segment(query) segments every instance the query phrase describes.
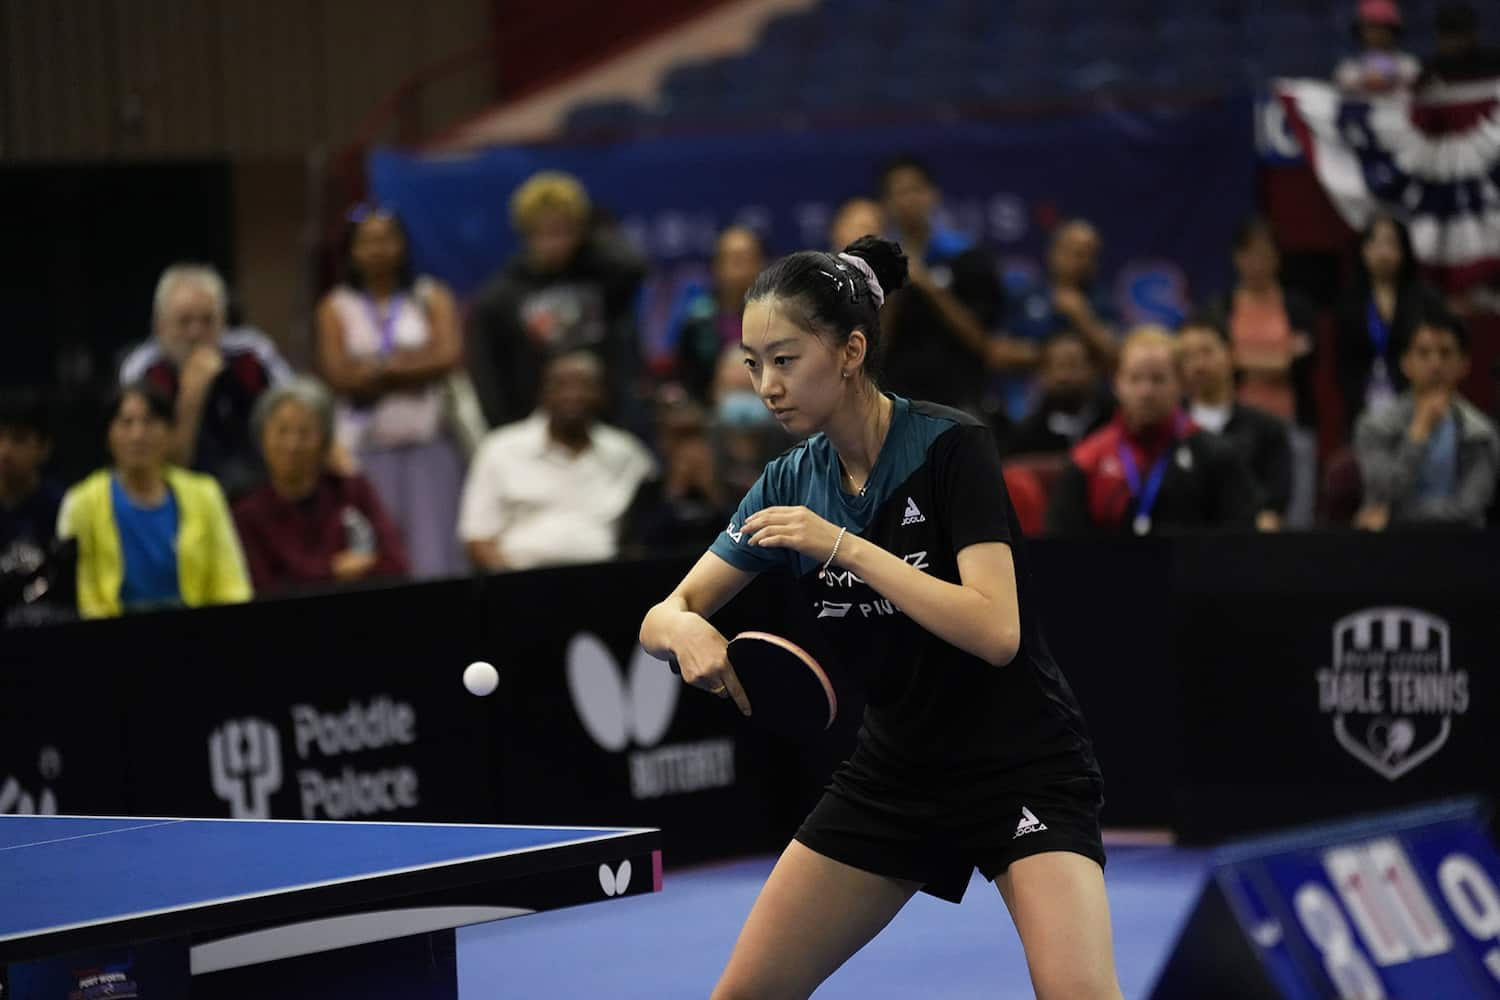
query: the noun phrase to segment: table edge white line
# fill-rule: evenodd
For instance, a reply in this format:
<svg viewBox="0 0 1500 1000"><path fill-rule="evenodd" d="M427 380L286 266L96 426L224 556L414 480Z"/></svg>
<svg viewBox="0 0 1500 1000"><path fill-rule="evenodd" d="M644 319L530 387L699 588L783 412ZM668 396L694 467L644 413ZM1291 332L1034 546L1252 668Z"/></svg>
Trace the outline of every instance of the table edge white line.
<svg viewBox="0 0 1500 1000"><path fill-rule="evenodd" d="M189 821L180 819L164 819L157 822L146 823L136 826L102 830L90 833L85 833L22 844L0 846L0 852L44 846L78 840L101 837L178 824Z"/></svg>
<svg viewBox="0 0 1500 1000"><path fill-rule="evenodd" d="M442 861L374 872L364 872L357 875L280 887L271 890L196 901L191 903L112 915L98 919L31 929L17 934L0 934L0 943L57 934L86 928L138 920L170 913L187 912L251 900L351 883L367 879L386 878L422 871L491 860L514 855L558 849L621 838L619 832L530 847L448 859ZM637 832L658 832L652 827Z"/></svg>
<svg viewBox="0 0 1500 1000"><path fill-rule="evenodd" d="M0 814L0 823L15 819L27 819L134 820L215 824L246 823L351 826L379 826L416 829L433 828L503 829L516 830L568 830L617 833L661 832L658 827L633 827L629 828L562 824L452 823L410 822L387 820L280 819L270 818L134 816L82 814L28 814Z"/></svg>

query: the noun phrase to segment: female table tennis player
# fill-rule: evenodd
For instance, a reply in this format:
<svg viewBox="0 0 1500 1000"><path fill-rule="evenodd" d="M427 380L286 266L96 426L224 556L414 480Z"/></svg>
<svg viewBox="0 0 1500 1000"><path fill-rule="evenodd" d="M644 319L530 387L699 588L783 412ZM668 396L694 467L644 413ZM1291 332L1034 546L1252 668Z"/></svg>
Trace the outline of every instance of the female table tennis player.
<svg viewBox="0 0 1500 1000"><path fill-rule="evenodd" d="M777 863L748 918L713 997L805 997L887 924L918 890L958 903L975 867L998 886L1022 940L1035 991L1043 1000L1118 998L1099 824L1102 782L1078 705L1052 657L1032 606L1026 556L990 430L964 413L878 391L879 307L908 275L904 253L893 243L865 236L837 255L802 251L780 259L760 274L746 298L741 343L756 391L788 430L806 439L768 464L727 528L672 593L645 616L640 641L654 656L678 659L683 679L753 711L726 658L726 639L706 620L761 571L786 570L802 588L840 661L866 678L868 705L855 749Z"/></svg>

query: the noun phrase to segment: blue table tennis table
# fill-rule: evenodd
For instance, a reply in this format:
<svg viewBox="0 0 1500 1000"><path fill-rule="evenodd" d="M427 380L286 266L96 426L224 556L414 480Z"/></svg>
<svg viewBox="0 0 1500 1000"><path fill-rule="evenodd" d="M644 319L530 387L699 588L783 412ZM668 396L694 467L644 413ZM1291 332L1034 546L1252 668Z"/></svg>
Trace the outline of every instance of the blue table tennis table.
<svg viewBox="0 0 1500 1000"><path fill-rule="evenodd" d="M190 989L219 998L239 996L368 996L457 997L451 960L456 927L540 911L661 890L660 831L639 829L36 816L0 816L0 997L4 1000L188 996Z"/></svg>

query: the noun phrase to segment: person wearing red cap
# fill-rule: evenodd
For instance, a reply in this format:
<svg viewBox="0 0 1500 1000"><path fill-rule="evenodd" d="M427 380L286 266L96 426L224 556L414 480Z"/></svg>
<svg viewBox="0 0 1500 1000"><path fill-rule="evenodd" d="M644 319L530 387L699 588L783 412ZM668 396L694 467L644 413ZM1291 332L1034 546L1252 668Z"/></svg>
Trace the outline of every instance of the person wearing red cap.
<svg viewBox="0 0 1500 1000"><path fill-rule="evenodd" d="M1334 78L1339 87L1351 95L1364 96L1377 96L1411 89L1421 70L1420 62L1412 55L1400 50L1397 43L1403 29L1402 13L1394 0L1361 0L1358 6L1354 26L1355 37L1360 47L1360 52L1341 61L1335 70Z"/></svg>

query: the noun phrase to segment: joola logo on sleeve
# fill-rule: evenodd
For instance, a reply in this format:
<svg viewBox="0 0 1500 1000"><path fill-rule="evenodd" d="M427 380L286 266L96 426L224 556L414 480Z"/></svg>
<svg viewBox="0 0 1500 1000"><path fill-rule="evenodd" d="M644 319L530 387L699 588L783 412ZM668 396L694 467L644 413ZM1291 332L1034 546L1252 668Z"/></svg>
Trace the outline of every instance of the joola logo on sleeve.
<svg viewBox="0 0 1500 1000"><path fill-rule="evenodd" d="M624 677L616 659L598 636L579 632L568 644L566 655L567 684L581 725L598 747L613 754L630 750L628 761L631 795L639 800L729 786L734 783L734 748L732 740L718 739L657 747L674 719L682 681L637 644Z"/></svg>

